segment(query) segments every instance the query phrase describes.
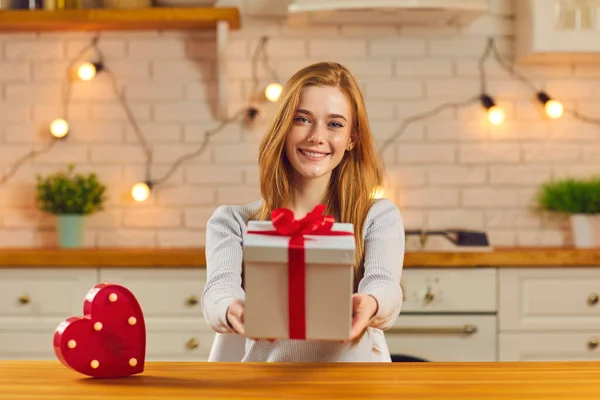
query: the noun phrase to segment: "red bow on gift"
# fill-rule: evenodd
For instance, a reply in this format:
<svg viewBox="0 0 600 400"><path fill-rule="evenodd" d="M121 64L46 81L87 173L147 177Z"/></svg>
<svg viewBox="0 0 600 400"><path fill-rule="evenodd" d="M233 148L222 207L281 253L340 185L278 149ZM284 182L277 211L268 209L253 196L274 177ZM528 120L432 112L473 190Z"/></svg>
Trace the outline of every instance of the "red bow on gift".
<svg viewBox="0 0 600 400"><path fill-rule="evenodd" d="M293 212L289 209L283 208L279 208L272 211L271 217L273 225L279 234L287 236L291 236L301 234L325 234L330 232L335 220L332 216L324 214L326 206L321 204L317 206L303 218L295 221Z"/></svg>
<svg viewBox="0 0 600 400"><path fill-rule="evenodd" d="M331 231L335 220L332 216L324 214L326 206L320 203L302 219L296 220L293 213L290 209L280 208L273 210L271 214L271 221L276 231L250 231L246 233L279 236L290 236L288 248L288 287L289 339L306 339L306 309L305 304L306 272L304 235L339 236L353 236L352 232L336 231Z"/></svg>

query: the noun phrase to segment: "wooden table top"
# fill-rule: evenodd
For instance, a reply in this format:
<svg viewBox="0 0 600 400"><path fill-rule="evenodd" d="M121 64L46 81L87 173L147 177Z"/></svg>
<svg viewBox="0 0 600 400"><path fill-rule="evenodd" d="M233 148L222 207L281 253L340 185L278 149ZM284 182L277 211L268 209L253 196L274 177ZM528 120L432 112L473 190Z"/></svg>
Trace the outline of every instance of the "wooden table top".
<svg viewBox="0 0 600 400"><path fill-rule="evenodd" d="M37 268L167 268L204 268L206 264L205 248L92 248L70 249L34 248L0 248L0 268L30 267ZM539 248L497 248L490 252L406 252L404 259L404 268L436 267L434 268L490 267L519 268L536 267L546 268L575 267L600 267L600 249L576 249L564 247L550 248L537 247Z"/></svg>
<svg viewBox="0 0 600 400"><path fill-rule="evenodd" d="M148 362L142 374L126 378L99 380L85 377L65 368L57 361L0 361L0 400L46 400L89 399L95 400L148 399L193 400L200 399L265 399L278 398L293 399L304 398L319 399L332 398L347 399L474 400L506 399L515 400L539 399L550 400L598 400L600 396L600 362L440 363L333 364L227 363L166 363Z"/></svg>

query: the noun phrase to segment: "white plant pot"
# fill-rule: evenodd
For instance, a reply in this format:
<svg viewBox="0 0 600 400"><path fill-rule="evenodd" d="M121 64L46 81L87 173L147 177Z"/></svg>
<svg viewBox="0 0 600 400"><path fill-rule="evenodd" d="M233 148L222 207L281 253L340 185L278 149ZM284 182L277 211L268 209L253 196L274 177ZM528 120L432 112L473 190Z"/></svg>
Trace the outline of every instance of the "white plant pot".
<svg viewBox="0 0 600 400"><path fill-rule="evenodd" d="M573 237L574 246L577 248L593 248L600 247L600 215L576 214L570 216L570 220Z"/></svg>

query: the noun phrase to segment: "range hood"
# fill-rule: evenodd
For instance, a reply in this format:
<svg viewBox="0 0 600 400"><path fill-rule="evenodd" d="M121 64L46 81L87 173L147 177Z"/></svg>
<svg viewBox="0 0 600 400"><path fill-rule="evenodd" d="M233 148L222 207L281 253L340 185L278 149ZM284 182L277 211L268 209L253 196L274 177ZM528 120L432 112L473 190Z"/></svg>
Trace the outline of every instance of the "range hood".
<svg viewBox="0 0 600 400"><path fill-rule="evenodd" d="M379 24L428 25L455 25L460 26L468 24L477 17L489 11L489 0L291 0L288 6L288 13L291 18L298 17L304 18L311 23L342 24L354 23L359 24Z"/></svg>

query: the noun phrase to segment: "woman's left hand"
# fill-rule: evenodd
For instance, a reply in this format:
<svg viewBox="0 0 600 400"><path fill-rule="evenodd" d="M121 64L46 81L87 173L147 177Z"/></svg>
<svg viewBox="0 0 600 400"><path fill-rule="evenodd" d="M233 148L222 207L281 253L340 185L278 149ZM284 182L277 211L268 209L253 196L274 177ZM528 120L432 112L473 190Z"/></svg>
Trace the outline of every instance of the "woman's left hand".
<svg viewBox="0 0 600 400"><path fill-rule="evenodd" d="M355 293L352 297L352 303L353 315L351 332L349 340L352 340L359 336L370 324L371 320L374 316L378 308L378 304L375 298L370 295L359 293Z"/></svg>

